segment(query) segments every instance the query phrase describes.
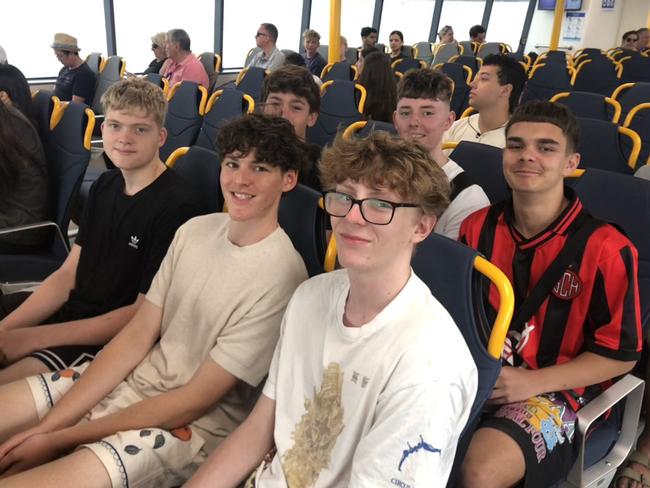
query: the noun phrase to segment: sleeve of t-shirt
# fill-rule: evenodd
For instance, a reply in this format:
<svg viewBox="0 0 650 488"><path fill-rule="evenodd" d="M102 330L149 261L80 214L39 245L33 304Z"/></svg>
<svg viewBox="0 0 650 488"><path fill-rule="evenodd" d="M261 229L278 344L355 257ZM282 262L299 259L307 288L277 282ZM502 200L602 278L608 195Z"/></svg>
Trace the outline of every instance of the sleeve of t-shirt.
<svg viewBox="0 0 650 488"><path fill-rule="evenodd" d="M151 283L151 285L146 295L147 300L158 307L163 308L168 289L169 289L176 265L176 258L182 251L182 243L184 240L184 228L182 227L177 230L171 243L168 248L164 257Z"/></svg>
<svg viewBox="0 0 650 488"><path fill-rule="evenodd" d="M270 364L279 335L283 315L288 302L293 292L301 280L296 276L282 282L277 283L269 289L237 323L227 326L218 337L216 344L210 353L211 357L222 367L238 378L253 386L257 386L268 373Z"/></svg>
<svg viewBox="0 0 650 488"><path fill-rule="evenodd" d="M589 322L585 328L585 343L586 349L597 354L614 359L625 361L638 360L642 345L642 332L640 314L640 303L638 289L638 259L636 249L629 244L616 249L609 249L599 262L593 287L589 310Z"/></svg>
<svg viewBox="0 0 650 488"><path fill-rule="evenodd" d="M471 214L480 209L490 205L490 203L483 189L478 185L471 185L463 190L451 203L445 212L446 222L443 229L435 229L439 233L455 240L459 238L459 233L462 222Z"/></svg>
<svg viewBox="0 0 650 488"><path fill-rule="evenodd" d="M282 66L285 62L285 57L284 53L280 52L277 52L270 61L266 69L272 71Z"/></svg>
<svg viewBox="0 0 650 488"><path fill-rule="evenodd" d="M84 72L76 76L74 82L72 91L72 95L84 98L84 102L89 105L93 101L89 99L95 88L96 79L93 73L89 72Z"/></svg>
<svg viewBox="0 0 650 488"><path fill-rule="evenodd" d="M452 466L459 433L465 420L461 418L464 407L463 402L468 400L459 386L442 381L432 381L428 383L406 387L380 399L376 408L372 427L359 443L354 454L349 488L358 488L372 486L388 486L445 487Z"/></svg>
<svg viewBox="0 0 650 488"><path fill-rule="evenodd" d="M201 213L200 208L192 202L172 202L165 212L162 212L153 228L148 254L140 281L139 292L145 294L149 289L153 278L157 272L162 261L176 232L185 222Z"/></svg>

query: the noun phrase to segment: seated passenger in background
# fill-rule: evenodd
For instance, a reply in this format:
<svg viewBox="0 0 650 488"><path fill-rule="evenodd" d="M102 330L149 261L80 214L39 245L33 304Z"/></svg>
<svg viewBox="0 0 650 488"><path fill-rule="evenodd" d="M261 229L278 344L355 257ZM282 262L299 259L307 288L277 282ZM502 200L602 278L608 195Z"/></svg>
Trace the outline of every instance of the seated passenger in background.
<svg viewBox="0 0 650 488"><path fill-rule="evenodd" d="M373 53L380 53L379 49L375 47L366 47L358 50L358 58L356 66L360 76L363 71L365 57Z"/></svg>
<svg viewBox="0 0 650 488"><path fill-rule="evenodd" d="M370 27L363 27L360 33L362 44L359 49L360 50L370 47L374 47L377 43L378 39L378 32L376 28Z"/></svg>
<svg viewBox="0 0 650 488"><path fill-rule="evenodd" d="M0 231L7 228L50 220L50 202L48 196L48 176L45 156L37 130L8 95L3 82L7 79L7 72L21 72L12 66L1 64L0 69ZM45 246L50 236L47 228L0 235L0 254L27 253L36 252Z"/></svg>
<svg viewBox="0 0 650 488"><path fill-rule="evenodd" d="M482 44L486 42L485 40L486 34L486 29L481 25L473 25L469 31L469 35L470 41L475 42ZM465 55L472 55L472 53L462 53Z"/></svg>
<svg viewBox="0 0 650 488"><path fill-rule="evenodd" d="M454 119L454 112L449 109L453 88L452 80L440 72L426 69L409 70L398 83L398 97L397 108L393 116L394 125L401 137L422 145L427 149L432 160L441 167L449 181L451 186L450 205L439 217L433 231L457 240L461 222L473 212L489 205L489 200L481 187L468 176L460 166L446 156L442 150L442 139L444 131L450 127Z"/></svg>
<svg viewBox="0 0 650 488"><path fill-rule="evenodd" d="M73 101L85 103L88 105L92 104L95 90L96 80L96 75L87 64L79 55L80 48L78 47L76 38L70 35L63 33L57 33L54 37L52 47L57 58L61 63L63 67L60 71L56 81L54 95L58 97L61 101Z"/></svg>
<svg viewBox="0 0 650 488"><path fill-rule="evenodd" d="M6 105L11 106L21 112L23 116L35 125L35 109L32 100L31 92L27 81L22 72L15 66L8 64L0 64L0 101Z"/></svg>
<svg viewBox="0 0 650 488"><path fill-rule="evenodd" d="M328 62L317 51L320 45L320 34L311 28L303 32L303 46L305 50L303 55L307 67L312 74L320 78L321 72Z"/></svg>
<svg viewBox="0 0 650 488"><path fill-rule="evenodd" d="M439 42L433 45L433 50L434 54L439 47L443 44L456 44L458 43L454 36L454 32L452 26L448 25L444 25L440 30L437 35L438 35Z"/></svg>
<svg viewBox="0 0 650 488"><path fill-rule="evenodd" d="M167 32L165 40L165 51L167 58L160 69L159 73L164 77L168 79L170 87L182 81L190 81L203 85L206 89L210 86L208 76L201 62L191 51L191 41L187 32L182 29L173 29Z"/></svg>
<svg viewBox="0 0 650 488"><path fill-rule="evenodd" d="M311 74L306 68L290 65L285 65L272 73L264 79L262 90L262 113L285 118L291 123L298 137L304 142L307 138L307 128L315 125L320 109L320 91ZM318 176L317 164L320 159L321 149L318 145L307 143L306 147L308 159L307 163L299 173L299 182L307 185L320 192L321 188Z"/></svg>
<svg viewBox="0 0 650 488"><path fill-rule="evenodd" d="M330 190L324 195L325 209L330 215L338 246L338 257L343 269L313 277L297 289L285 312L281 334L262 395L248 419L216 450L186 487L236 486L262 462L254 476L256 488L279 487L405 486L444 487L453 462L458 437L466 422L477 388L476 368L464 340L450 316L409 266L415 246L427 237L447 203L448 185L445 177L422 147L378 131L364 139L337 140L324 153L320 168L324 183ZM277 450L269 461L264 458L274 445Z"/></svg>
<svg viewBox="0 0 650 488"><path fill-rule="evenodd" d="M406 57L403 52L403 47L404 41L402 32L398 30L395 30L390 33L389 37L389 41L390 51L389 55L391 62L396 60L401 59Z"/></svg>
<svg viewBox="0 0 650 488"><path fill-rule="evenodd" d="M167 57L165 46L166 40L166 33L160 32L151 38L151 49L154 53L155 57L144 72L144 74L153 73L159 73Z"/></svg>
<svg viewBox="0 0 650 488"><path fill-rule="evenodd" d="M396 106L396 98L397 84L395 80L395 75L391 67L390 58L383 53L377 51L369 54L364 58L363 69L359 78L359 83L365 87L367 94L363 110L363 114L365 118L390 123Z"/></svg>
<svg viewBox="0 0 650 488"><path fill-rule="evenodd" d="M461 227L461 241L478 250L503 271L512 283L515 293L515 310L502 358L504 365L492 393L491 404L497 409L486 415L472 439L462 469L462 487L511 487L523 480L525 487L548 487L565 478L575 459L574 440L576 412L611 384L613 379L629 371L640 356L642 337L637 279L637 251L628 239L611 226L595 219L586 212L576 194L563 182L578 166L580 156L576 151L580 130L573 115L562 105L539 101L526 103L516 110L506 128L507 143L503 160L504 175L512 191L512 199L479 211L468 218ZM491 289L489 314L495 315L499 297ZM548 271L558 259L561 264L557 273Z"/></svg>
<svg viewBox="0 0 650 488"><path fill-rule="evenodd" d="M262 23L258 29L255 36L257 47L261 49L250 60L246 67L259 67L271 71L275 70L284 64L285 58L283 53L275 46L279 35L277 27L273 24L269 23Z"/></svg>
<svg viewBox="0 0 650 488"><path fill-rule="evenodd" d="M635 30L631 30L624 33L622 37L621 49L629 51L638 51L639 36Z"/></svg>
<svg viewBox="0 0 650 488"><path fill-rule="evenodd" d="M178 176L164 166L158 157L158 149L165 142L166 132L163 125L167 104L161 89L137 77L113 85L102 97L105 119L102 128L104 149L118 168L102 174L91 189L76 240L65 262L32 293L16 293L0 297L0 365L9 367L0 370L0 385L33 374L59 370L90 360L131 318L142 301L177 229L184 222L202 211L192 189Z"/></svg>
<svg viewBox="0 0 650 488"><path fill-rule="evenodd" d="M306 64L305 60L303 56L295 52L290 52L285 55L285 65L292 65L306 68ZM319 88L319 90L323 83L318 76L312 74L312 78Z"/></svg>
<svg viewBox="0 0 650 488"><path fill-rule="evenodd" d="M505 55L490 55L485 58L482 66L471 84L471 89L469 97L469 106L479 112L456 121L443 137L443 141L454 141L458 142L464 140L486 144L502 148L505 147L505 127L511 114L517 105L526 80L526 74L520 63L514 59Z"/></svg>
<svg viewBox="0 0 650 488"><path fill-rule="evenodd" d="M131 321L86 368L68 369L53 375L40 375L0 388L0 439L34 425L0 446L0 471L5 477L66 455L46 465L1 481L4 486L57 486L86 486L89 479L96 486L181 486L214 447L245 419L257 396L256 387L266 375L280 331L281 318L294 289L307 278L304 262L276 220L281 194L293 188L305 156L301 144L287 120L259 115L247 115L224 126L217 137L222 157L220 183L229 212L212 214L192 219L179 229L144 301ZM34 442L43 448L35 451Z"/></svg>
<svg viewBox="0 0 650 488"><path fill-rule="evenodd" d="M643 27L637 30L638 41L637 46L639 51L642 52L650 48L650 28L646 27Z"/></svg>

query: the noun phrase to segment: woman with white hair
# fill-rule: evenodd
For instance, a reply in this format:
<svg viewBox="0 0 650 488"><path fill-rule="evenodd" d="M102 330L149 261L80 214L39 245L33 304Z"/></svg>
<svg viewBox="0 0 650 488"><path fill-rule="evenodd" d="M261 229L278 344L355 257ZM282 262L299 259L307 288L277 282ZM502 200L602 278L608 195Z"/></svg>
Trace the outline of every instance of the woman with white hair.
<svg viewBox="0 0 650 488"><path fill-rule="evenodd" d="M155 59L150 63L148 67L144 72L144 74L153 73L159 73L160 70L164 62L167 58L165 48L166 32L160 32L155 35L151 37L152 44L151 45L151 49L155 55Z"/></svg>

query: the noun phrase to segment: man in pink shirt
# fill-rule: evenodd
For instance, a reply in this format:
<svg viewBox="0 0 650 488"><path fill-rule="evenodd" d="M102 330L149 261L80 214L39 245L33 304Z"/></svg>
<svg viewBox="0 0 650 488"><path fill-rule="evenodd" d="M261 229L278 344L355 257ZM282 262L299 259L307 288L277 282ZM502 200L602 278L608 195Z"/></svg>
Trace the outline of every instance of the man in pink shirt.
<svg viewBox="0 0 650 488"><path fill-rule="evenodd" d="M168 58L163 65L160 72L163 77L168 79L170 86L181 81L191 81L202 85L207 89L209 86L208 76L202 64L192 53L190 49L190 38L186 31L179 29L173 29L167 32L165 46L166 53Z"/></svg>

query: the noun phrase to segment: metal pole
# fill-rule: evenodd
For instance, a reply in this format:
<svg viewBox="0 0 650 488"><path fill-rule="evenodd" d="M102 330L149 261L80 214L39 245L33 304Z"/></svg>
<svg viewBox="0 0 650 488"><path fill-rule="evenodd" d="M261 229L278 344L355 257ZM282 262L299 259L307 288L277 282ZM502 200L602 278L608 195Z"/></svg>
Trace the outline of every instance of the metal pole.
<svg viewBox="0 0 650 488"><path fill-rule="evenodd" d="M535 11L537 0L529 0L529 4L523 27L517 51L518 55L523 55L527 41L528 36L532 22Z"/></svg>
<svg viewBox="0 0 650 488"><path fill-rule="evenodd" d="M561 27L564 10L565 0L557 0L556 3L554 18L552 30L551 37L549 44L550 50L557 50L558 46Z"/></svg>
<svg viewBox="0 0 650 488"><path fill-rule="evenodd" d="M341 35L340 30L341 8L341 0L330 0L330 22L329 37L328 60L331 63L340 61L340 37Z"/></svg>
<svg viewBox="0 0 650 488"><path fill-rule="evenodd" d="M375 0L374 14L373 16L372 27L376 29L379 33L380 28L382 12L384 1L382 0Z"/></svg>
<svg viewBox="0 0 650 488"><path fill-rule="evenodd" d="M495 0L486 0L483 16L481 24L486 30L488 29L491 13L494 1Z"/></svg>
<svg viewBox="0 0 650 488"><path fill-rule="evenodd" d="M215 0L214 11L214 53L220 55L222 59L222 67L223 65L223 42L224 8L224 0Z"/></svg>
<svg viewBox="0 0 650 488"><path fill-rule="evenodd" d="M434 7L432 20L428 42L437 42L437 35L441 14L442 6L444 0L436 0Z"/></svg>
<svg viewBox="0 0 650 488"><path fill-rule="evenodd" d="M310 20L312 5L312 0L303 0L302 15L301 22L300 37L298 43L298 49L295 51L300 53L303 48L302 45L302 33L310 27Z"/></svg>
<svg viewBox="0 0 650 488"><path fill-rule="evenodd" d="M109 56L116 55L117 51L116 45L115 24L114 6L112 0L104 0L104 11L105 23L106 35L107 55Z"/></svg>

